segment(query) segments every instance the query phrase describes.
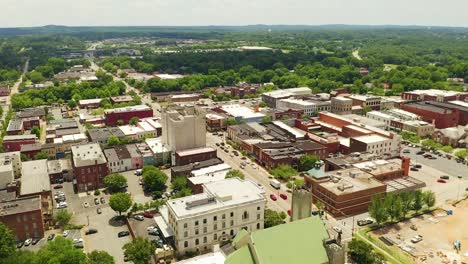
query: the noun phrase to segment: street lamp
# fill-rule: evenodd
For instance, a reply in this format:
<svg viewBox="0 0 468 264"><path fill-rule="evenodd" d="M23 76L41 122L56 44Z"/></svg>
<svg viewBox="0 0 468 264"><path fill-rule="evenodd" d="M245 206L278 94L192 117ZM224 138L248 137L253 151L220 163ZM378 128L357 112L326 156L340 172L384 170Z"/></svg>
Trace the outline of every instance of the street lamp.
<svg viewBox="0 0 468 264"><path fill-rule="evenodd" d="M459 180L458 188L457 197L457 202L459 199L460 189L462 178L462 176L460 175L457 176Z"/></svg>

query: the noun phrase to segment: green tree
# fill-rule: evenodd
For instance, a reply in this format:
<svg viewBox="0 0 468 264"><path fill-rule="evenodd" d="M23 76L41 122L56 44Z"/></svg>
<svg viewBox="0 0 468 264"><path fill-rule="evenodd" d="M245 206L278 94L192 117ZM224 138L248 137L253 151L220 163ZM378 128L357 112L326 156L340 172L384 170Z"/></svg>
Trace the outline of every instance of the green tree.
<svg viewBox="0 0 468 264"><path fill-rule="evenodd" d="M281 165L271 170L268 172L276 178L284 180L288 180L293 176L297 175L297 171L289 165Z"/></svg>
<svg viewBox="0 0 468 264"><path fill-rule="evenodd" d="M389 217L389 216L385 208L383 199L381 195L377 195L373 197L369 206L369 215L373 218L374 218L378 226L379 225L380 225L386 221Z"/></svg>
<svg viewBox="0 0 468 264"><path fill-rule="evenodd" d="M239 123L234 119L236 118L228 118L226 122L228 126L233 125L235 125Z"/></svg>
<svg viewBox="0 0 468 264"><path fill-rule="evenodd" d="M55 264L59 263L76 264L86 264L86 255L79 249L73 248L72 241L58 235L54 240L48 243L39 250L36 255L37 259L37 263L46 264Z"/></svg>
<svg viewBox="0 0 468 264"><path fill-rule="evenodd" d="M266 116L262 118L261 123L267 123L272 122L272 117L270 116Z"/></svg>
<svg viewBox="0 0 468 264"><path fill-rule="evenodd" d="M140 120L138 117L133 117L129 120L129 124L135 126L137 125Z"/></svg>
<svg viewBox="0 0 468 264"><path fill-rule="evenodd" d="M150 263L151 258L154 254L154 252L156 248L154 244L150 241L147 239L141 237L137 237L136 239L131 242L126 244L123 247L124 253L127 257L128 255L129 260L136 264L146 264Z"/></svg>
<svg viewBox="0 0 468 264"><path fill-rule="evenodd" d="M259 103L259 107L263 108L268 106L267 105L266 103L262 101L262 102Z"/></svg>
<svg viewBox="0 0 468 264"><path fill-rule="evenodd" d="M443 146L441 149L442 151L448 153L452 153L453 151L453 147L448 145L447 146Z"/></svg>
<svg viewBox="0 0 468 264"><path fill-rule="evenodd" d="M178 176L172 181L171 186L172 190L176 191L176 192L181 190L187 187L187 178L183 176Z"/></svg>
<svg viewBox="0 0 468 264"><path fill-rule="evenodd" d="M419 190L418 190L414 192L413 202L412 205L412 209L417 212L421 210L423 206L423 195L421 191Z"/></svg>
<svg viewBox="0 0 468 264"><path fill-rule="evenodd" d="M117 121L117 125L120 126L124 125L124 121L120 119L118 120Z"/></svg>
<svg viewBox="0 0 468 264"><path fill-rule="evenodd" d="M305 154L306 155L302 155L299 160L299 165L298 167L299 171L307 171L315 167L318 161L319 163L320 159L319 157L315 155Z"/></svg>
<svg viewBox="0 0 468 264"><path fill-rule="evenodd" d="M285 216L280 214L279 212L269 209L265 209L264 216L264 227L267 228L275 226L284 223Z"/></svg>
<svg viewBox="0 0 468 264"><path fill-rule="evenodd" d="M72 214L66 210L64 210L62 209L55 213L54 217L54 221L62 228L68 224L72 217Z"/></svg>
<svg viewBox="0 0 468 264"><path fill-rule="evenodd" d="M45 159L48 159L48 153L43 151L42 151L38 153L34 156L35 161L36 160Z"/></svg>
<svg viewBox="0 0 468 264"><path fill-rule="evenodd" d="M365 106L362 108L363 114L364 115L368 114L367 113L372 111L372 108L368 107L370 106Z"/></svg>
<svg viewBox="0 0 468 264"><path fill-rule="evenodd" d="M127 180L122 174L116 173L112 173L114 174L110 174L104 177L103 181L105 185L109 190L111 192L117 192L122 190L127 184Z"/></svg>
<svg viewBox="0 0 468 264"><path fill-rule="evenodd" d="M2 223L0 223L0 260L5 258L15 253L16 247L15 241L12 232Z"/></svg>
<svg viewBox="0 0 468 264"><path fill-rule="evenodd" d="M432 191L428 190L428 191L423 192L423 199L425 206L426 204L427 209L429 209L435 205L436 199L435 193Z"/></svg>
<svg viewBox="0 0 468 264"><path fill-rule="evenodd" d="M113 264L115 263L114 258L105 251L97 251L95 250L88 254L87 255L87 259L86 264Z"/></svg>
<svg viewBox="0 0 468 264"><path fill-rule="evenodd" d="M241 179L245 179L245 176L240 170L232 169L227 173L225 178L232 178L236 177Z"/></svg>
<svg viewBox="0 0 468 264"><path fill-rule="evenodd" d="M413 192L407 191L409 192L403 192L399 194L401 198L402 204L401 202L402 207L401 205L402 216L405 217L406 217L411 208L413 201L414 196L414 192Z"/></svg>
<svg viewBox="0 0 468 264"><path fill-rule="evenodd" d="M40 134L41 132L39 127L35 126L34 125L31 129L31 134L32 134L36 135L38 139L40 138Z"/></svg>
<svg viewBox="0 0 468 264"><path fill-rule="evenodd" d="M390 193L388 194L387 194L384 200L384 208L386 209L387 213L390 218L390 220L399 220L402 215L402 203L401 198L400 196L395 194L396 193Z"/></svg>
<svg viewBox="0 0 468 264"><path fill-rule="evenodd" d="M130 195L126 193L116 193L111 196L109 200L109 204L112 209L117 212L118 212L120 216L122 212L126 212L132 205L132 200Z"/></svg>
<svg viewBox="0 0 468 264"><path fill-rule="evenodd" d="M68 100L67 104L69 108L73 109L77 107L77 102L74 100Z"/></svg>
<svg viewBox="0 0 468 264"><path fill-rule="evenodd" d="M454 155L460 159L466 159L464 158L468 157L468 151L466 150L459 150L455 152Z"/></svg>
<svg viewBox="0 0 468 264"><path fill-rule="evenodd" d="M354 262L354 263L365 264L381 264L385 263L385 260L383 256L373 250L372 246L364 242L364 241L353 238L351 242L348 245L348 253L351 258Z"/></svg>
<svg viewBox="0 0 468 264"><path fill-rule="evenodd" d="M121 142L120 142L119 138L113 135L111 136L107 139L107 145L109 146L113 146L120 145Z"/></svg>
<svg viewBox="0 0 468 264"><path fill-rule="evenodd" d="M166 189L166 182L168 179L167 175L162 171L152 166L145 166L143 169L143 184L146 191L151 192L158 191L162 191Z"/></svg>

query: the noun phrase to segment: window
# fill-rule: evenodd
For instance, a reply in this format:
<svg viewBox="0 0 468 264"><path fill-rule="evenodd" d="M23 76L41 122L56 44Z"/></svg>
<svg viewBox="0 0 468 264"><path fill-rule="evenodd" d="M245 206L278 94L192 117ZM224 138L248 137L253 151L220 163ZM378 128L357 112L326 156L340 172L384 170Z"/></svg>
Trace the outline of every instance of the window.
<svg viewBox="0 0 468 264"><path fill-rule="evenodd" d="M203 232L206 233L207 233L207 229L206 225L203 229Z"/></svg>
<svg viewBox="0 0 468 264"><path fill-rule="evenodd" d="M257 214L257 220L259 220L261 216L260 214Z"/></svg>
<svg viewBox="0 0 468 264"><path fill-rule="evenodd" d="M245 210L242 216L242 219L245 220L249 218L248 212L246 211Z"/></svg>
<svg viewBox="0 0 468 264"><path fill-rule="evenodd" d="M197 229L195 229L195 235L198 235L199 234L199 230Z"/></svg>
<svg viewBox="0 0 468 264"><path fill-rule="evenodd" d="M257 210L260 210L260 207L257 207Z"/></svg>
<svg viewBox="0 0 468 264"><path fill-rule="evenodd" d="M187 248L188 246L188 241L185 241L184 243L184 247Z"/></svg>
<svg viewBox="0 0 468 264"><path fill-rule="evenodd" d="M232 218L234 216L234 212L231 212L230 215Z"/></svg>
<svg viewBox="0 0 468 264"><path fill-rule="evenodd" d="M234 225L234 221L232 219L230 222L230 226L233 226Z"/></svg>
<svg viewBox="0 0 468 264"><path fill-rule="evenodd" d="M199 239L196 239L195 241L195 245L199 245Z"/></svg>
<svg viewBox="0 0 468 264"><path fill-rule="evenodd" d="M222 228L225 228L226 227L226 223L224 221L222 224Z"/></svg>
<svg viewBox="0 0 468 264"><path fill-rule="evenodd" d="M203 243L207 243L207 238L206 235L203 239Z"/></svg>
<svg viewBox="0 0 468 264"><path fill-rule="evenodd" d="M184 231L184 237L187 237L188 236L188 232L186 231Z"/></svg>
<svg viewBox="0 0 468 264"><path fill-rule="evenodd" d="M186 223L184 223L184 228L187 228L188 226L188 224Z"/></svg>
<svg viewBox="0 0 468 264"><path fill-rule="evenodd" d="M217 216L214 216L213 219L213 221L217 221Z"/></svg>
<svg viewBox="0 0 468 264"><path fill-rule="evenodd" d="M195 226L198 226L199 222L197 221L195 221Z"/></svg>
<svg viewBox="0 0 468 264"><path fill-rule="evenodd" d="M203 219L203 224L206 224L207 223L207 219Z"/></svg>
<svg viewBox="0 0 468 264"><path fill-rule="evenodd" d="M257 229L260 229L260 223L257 223Z"/></svg>
<svg viewBox="0 0 468 264"><path fill-rule="evenodd" d="M216 230L217 230L217 224L214 224L214 225L213 229Z"/></svg>
<svg viewBox="0 0 468 264"><path fill-rule="evenodd" d="M234 230L230 230L230 235L233 236L234 234Z"/></svg>
<svg viewBox="0 0 468 264"><path fill-rule="evenodd" d="M222 217L222 219L225 219L225 214L223 214Z"/></svg>
<svg viewBox="0 0 468 264"><path fill-rule="evenodd" d="M217 234L214 234L213 237L213 238L216 242L217 238Z"/></svg>

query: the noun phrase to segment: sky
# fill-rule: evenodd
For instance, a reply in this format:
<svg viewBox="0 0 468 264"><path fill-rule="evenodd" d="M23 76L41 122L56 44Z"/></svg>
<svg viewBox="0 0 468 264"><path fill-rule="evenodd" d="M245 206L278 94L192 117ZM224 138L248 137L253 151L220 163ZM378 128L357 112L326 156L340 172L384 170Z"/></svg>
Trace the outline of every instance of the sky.
<svg viewBox="0 0 468 264"><path fill-rule="evenodd" d="M436 26L461 26L468 27L468 0L0 0L0 27L22 27L52 25L81 26L164 26L171 25L175 26L208 25L244 25L263 24L276 25L280 24L295 25L351 24L356 25L413 25Z"/></svg>

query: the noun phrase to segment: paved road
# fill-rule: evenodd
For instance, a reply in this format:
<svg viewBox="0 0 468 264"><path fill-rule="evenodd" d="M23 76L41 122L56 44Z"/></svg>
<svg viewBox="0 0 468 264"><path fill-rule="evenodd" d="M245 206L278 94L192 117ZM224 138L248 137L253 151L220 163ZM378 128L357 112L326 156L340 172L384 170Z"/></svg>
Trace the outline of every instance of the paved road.
<svg viewBox="0 0 468 264"><path fill-rule="evenodd" d="M1 120L5 120L6 116L11 105L11 97L15 94L19 92L19 87L23 80L25 74L28 70L29 66L29 59L27 59L23 68L23 70L22 74L15 84L11 87L10 95L9 95L3 98L5 98L5 104L1 107L3 107L3 113L1 119Z"/></svg>
<svg viewBox="0 0 468 264"><path fill-rule="evenodd" d="M241 169L240 166L242 161L240 156L231 157L232 149L231 147L228 154L214 144L222 142L223 138L219 136L215 136L210 133L207 133L207 145L216 148L218 157L223 160L226 164L230 165L233 169L237 169L243 172L247 179L262 185L266 192L267 199L267 203L268 207L274 210L281 211L285 211L285 212L291 208L291 194L285 191L288 189L283 184L280 190L274 189L269 183L269 173L259 166L255 164L256 169L251 165L247 165L245 169ZM279 197L280 192L288 195L288 200L284 200ZM270 194L275 194L279 200L273 201L269 198Z"/></svg>
<svg viewBox="0 0 468 264"><path fill-rule="evenodd" d="M411 153L402 153L403 157L404 156L410 157L413 163L416 163L433 167L434 168L445 173L450 176L456 177L459 175L463 176L468 181L468 166L461 163L457 163L453 158L450 160L444 157L437 157L437 159L433 160L425 158L421 155L416 155L416 151L420 151L420 148L414 148L405 146L404 149L409 149Z"/></svg>

